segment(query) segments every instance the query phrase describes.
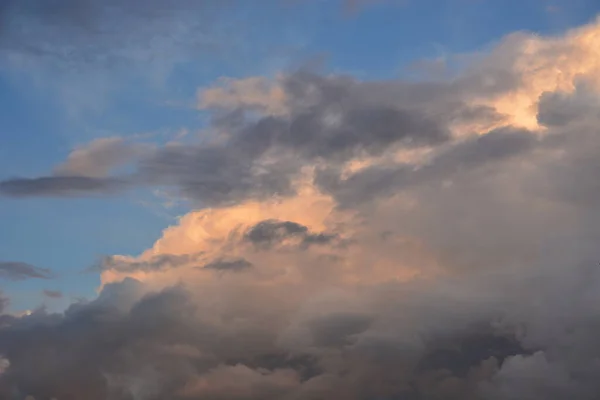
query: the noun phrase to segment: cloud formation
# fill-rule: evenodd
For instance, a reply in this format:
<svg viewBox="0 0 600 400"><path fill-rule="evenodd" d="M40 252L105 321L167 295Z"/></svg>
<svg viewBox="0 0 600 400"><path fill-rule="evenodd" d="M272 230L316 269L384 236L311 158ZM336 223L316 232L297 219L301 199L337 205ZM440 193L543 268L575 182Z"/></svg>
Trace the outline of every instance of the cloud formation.
<svg viewBox="0 0 600 400"><path fill-rule="evenodd" d="M17 281L29 279L49 279L54 277L53 273L49 270L44 268L40 268L24 262L6 261L2 261L0 264L0 277L8 280Z"/></svg>
<svg viewBox="0 0 600 400"><path fill-rule="evenodd" d="M175 186L186 197L203 204L218 205L293 193L297 180L305 177L306 166L326 164L329 177L333 171L339 177L357 165L375 159L388 171L390 164L380 161L397 161L398 157L409 157L417 151L426 152L441 149L440 145L456 138L503 128L536 131L553 124L551 115L538 112L538 107L547 108L552 96L567 96L579 87L598 89L597 23L570 31L561 37L542 38L522 33L508 36L491 52L479 56L453 80L432 82L376 81L360 81L348 76L326 76L302 70L270 80L256 77L239 80L226 79L217 86L200 91L201 106L212 110L214 139L195 146L171 144L147 153L138 163L134 176L106 175L114 165L144 147L106 138L74 152L64 164L57 167L58 176L14 179L1 183L0 193L13 196L68 196L118 192L134 185ZM562 113L573 113L578 105L569 105ZM410 159L406 169L414 169L417 163Z"/></svg>
<svg viewBox="0 0 600 400"><path fill-rule="evenodd" d="M600 238L598 170L600 86L597 81L599 23L593 23L550 39L521 34L508 37L489 53L475 59L461 76L446 82L361 81L350 77L299 71L275 81L283 103L275 112L262 97L235 96L212 106L214 138L194 145L170 144L141 158L130 180L138 185L173 185L198 205L140 256L110 256L99 262L102 284L97 300L73 304L64 313L50 314L42 309L23 317L5 315L0 318L0 354L7 362L0 376L0 396L93 400L226 399L230 400L389 399L457 400L570 399L594 400L600 390L599 337L600 272L597 245ZM102 176L86 179L119 179L105 170ZM257 88L232 85L237 91Z"/></svg>

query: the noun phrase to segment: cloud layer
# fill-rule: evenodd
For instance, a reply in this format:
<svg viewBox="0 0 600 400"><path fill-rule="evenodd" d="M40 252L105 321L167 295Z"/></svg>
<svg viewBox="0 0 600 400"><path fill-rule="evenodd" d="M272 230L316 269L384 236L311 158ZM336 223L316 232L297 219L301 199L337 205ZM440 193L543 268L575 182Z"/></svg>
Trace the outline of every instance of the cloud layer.
<svg viewBox="0 0 600 400"><path fill-rule="evenodd" d="M41 309L25 317L3 316L0 320L0 353L6 361L0 376L0 397L9 398L116 400L201 399L353 400L396 399L452 400L595 399L600 389L598 226L599 116L600 23L593 23L550 39L523 34L508 36L490 52L475 56L459 77L441 82L368 81L302 70L267 81L260 77L243 83L226 80L200 93L200 105L211 112L213 138L195 145L171 144L146 151L136 161L136 171L126 176L111 172L122 158L107 156L106 147L80 151L49 176L1 182L0 192L9 196L80 195L106 193L98 182L126 180L128 185L173 186L197 206L140 256L109 256L93 268L101 271L102 287L97 300L72 305L64 314L50 314Z"/></svg>

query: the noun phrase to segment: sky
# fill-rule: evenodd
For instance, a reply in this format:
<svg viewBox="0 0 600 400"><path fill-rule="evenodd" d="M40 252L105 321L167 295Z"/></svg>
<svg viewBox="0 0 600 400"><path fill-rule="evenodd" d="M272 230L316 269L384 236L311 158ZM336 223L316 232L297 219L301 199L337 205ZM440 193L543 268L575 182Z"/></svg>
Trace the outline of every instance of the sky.
<svg viewBox="0 0 600 400"><path fill-rule="evenodd" d="M430 400L594 399L600 388L599 270L600 168L600 3L594 0L176 0L2 0L0 10L0 400L114 400L253 399Z"/></svg>

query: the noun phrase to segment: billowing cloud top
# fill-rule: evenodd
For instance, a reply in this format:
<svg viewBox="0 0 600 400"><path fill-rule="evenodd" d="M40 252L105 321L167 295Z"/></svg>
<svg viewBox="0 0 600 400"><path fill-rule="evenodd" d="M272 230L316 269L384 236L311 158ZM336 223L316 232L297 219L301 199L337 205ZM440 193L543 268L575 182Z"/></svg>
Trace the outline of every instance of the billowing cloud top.
<svg viewBox="0 0 600 400"><path fill-rule="evenodd" d="M48 176L14 179L0 183L0 193L6 196L65 196L110 193L138 186L172 186L197 206L140 256L113 255L94 267L102 273L102 287L97 300L72 305L63 315L38 311L22 317L4 315L0 320L0 353L5 361L0 376L0 397L69 400L245 399L309 400L433 399L506 400L519 399L594 400L600 391L600 330L599 229L600 113L600 21L550 38L521 34L509 36L488 53L479 55L456 79L432 82L370 81L303 70L269 79L226 80L200 91L198 106L211 112L214 137L197 144L135 147L113 140L78 149ZM115 172L127 159L135 171L123 175Z"/></svg>

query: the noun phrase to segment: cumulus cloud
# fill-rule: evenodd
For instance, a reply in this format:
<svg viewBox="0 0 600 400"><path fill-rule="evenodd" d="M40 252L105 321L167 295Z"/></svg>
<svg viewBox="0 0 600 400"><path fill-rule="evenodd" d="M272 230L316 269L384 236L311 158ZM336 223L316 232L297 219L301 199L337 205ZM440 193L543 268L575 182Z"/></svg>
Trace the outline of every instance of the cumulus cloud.
<svg viewBox="0 0 600 400"><path fill-rule="evenodd" d="M0 264L0 277L8 280L17 281L35 278L42 279L50 279L55 275L49 270L44 268L40 268L24 262L6 261L2 261Z"/></svg>
<svg viewBox="0 0 600 400"><path fill-rule="evenodd" d="M600 97L597 81L598 22L549 39L520 34L506 39L484 56L477 57L463 75L449 81L411 83L398 81L366 82L346 76L326 76L301 70L275 81L285 95L285 108L275 112L253 97L234 96L213 106L218 137L198 145L168 145L140 160L132 180L144 185L173 184L199 206L163 232L153 246L136 256L110 256L99 262L102 284L98 298L88 303L77 303L58 315L39 310L23 317L3 315L0 320L0 355L8 362L0 376L0 396L70 399L283 399L421 399L430 400L595 399L600 389L598 325L600 272L598 257L600 188L596 182L600 169L597 102ZM235 85L236 90L257 89Z"/></svg>

